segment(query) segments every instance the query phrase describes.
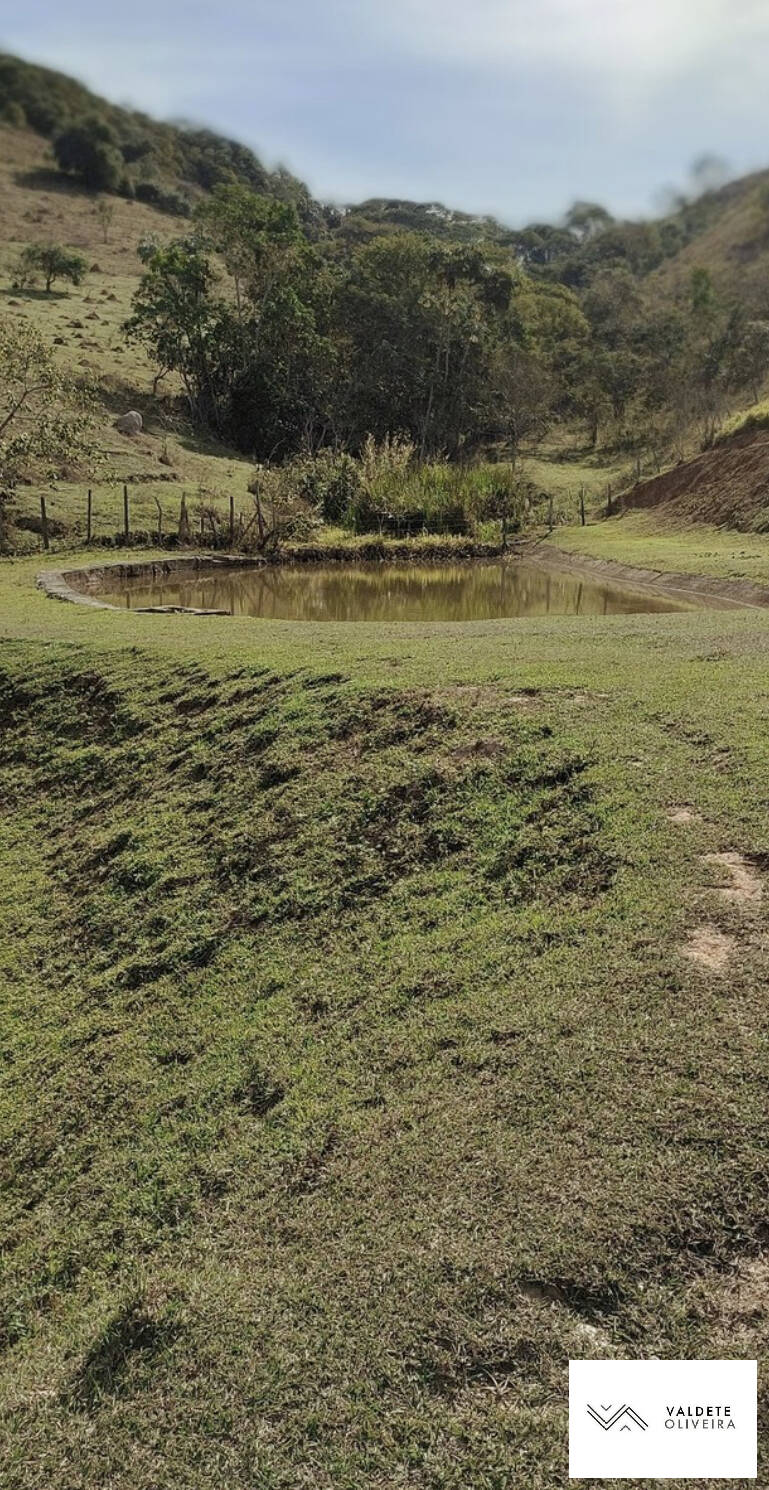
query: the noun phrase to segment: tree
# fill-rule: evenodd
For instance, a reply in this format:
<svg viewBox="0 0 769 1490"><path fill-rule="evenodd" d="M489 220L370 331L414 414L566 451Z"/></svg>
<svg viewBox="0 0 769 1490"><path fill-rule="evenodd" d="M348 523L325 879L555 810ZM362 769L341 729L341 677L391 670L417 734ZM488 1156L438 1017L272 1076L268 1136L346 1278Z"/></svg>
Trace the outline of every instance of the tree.
<svg viewBox="0 0 769 1490"><path fill-rule="evenodd" d="M260 196L239 184L217 186L211 197L200 205L195 215L212 247L220 254L234 282L236 300L239 316L244 314L243 296L246 291L252 304L264 301L283 274L290 260L303 257L307 247L295 210L291 205Z"/></svg>
<svg viewBox="0 0 769 1490"><path fill-rule="evenodd" d="M769 371L769 322L762 320L751 320L740 327L735 344L731 349L728 362L729 381L738 388L749 387L754 403L758 401L762 385Z"/></svg>
<svg viewBox="0 0 769 1490"><path fill-rule="evenodd" d="M146 267L126 330L149 348L160 370L180 372L194 417L261 459L273 459L306 446L313 448L329 434L327 394L332 378L335 352L326 333L330 272L301 234L293 207L264 201L238 188L231 197L220 197L207 241L196 236L162 247L150 243L141 250ZM210 252L215 243L238 286L220 294Z"/></svg>
<svg viewBox="0 0 769 1490"><path fill-rule="evenodd" d="M49 476L56 476L60 462L93 458L90 416L91 392L82 385L76 384L57 367L51 351L36 331L26 323L0 319L0 531L4 525L4 515L18 480L30 465L43 466Z"/></svg>
<svg viewBox="0 0 769 1490"><path fill-rule="evenodd" d="M614 220L608 210L598 203L577 200L565 214L564 225L580 243L592 238L612 224Z"/></svg>
<svg viewBox="0 0 769 1490"><path fill-rule="evenodd" d="M24 128L27 124L27 118L22 105L13 99L8 99L0 112L0 121L5 124L15 128Z"/></svg>
<svg viewBox="0 0 769 1490"><path fill-rule="evenodd" d="M230 340L228 308L213 293L215 276L208 258L195 239L182 239L163 247L150 239L140 245L139 254L146 269L133 301L133 314L125 324L127 334L147 347L158 368L156 382L169 371L176 371L181 376L192 414L200 422L221 430L223 419L221 354Z"/></svg>
<svg viewBox="0 0 769 1490"><path fill-rule="evenodd" d="M336 331L345 348L341 361L345 388L340 400L346 440L357 449L369 433L378 441L403 433L414 442L421 458L444 453L452 458L488 440L511 440L515 428L509 386L513 365L533 358L523 345L527 335L514 308L522 276L511 254L502 248L439 244L423 235L401 232L376 238L356 249L335 297Z"/></svg>
<svg viewBox="0 0 769 1490"><path fill-rule="evenodd" d="M106 245L109 240L109 232L115 213L115 203L107 197L103 196L98 199L95 209L95 214L99 220L103 236L103 241Z"/></svg>
<svg viewBox="0 0 769 1490"><path fill-rule="evenodd" d="M42 277L45 283L46 292L50 294L53 284L58 280L68 281L76 286L82 282L87 270L86 261L82 256L56 244L31 244L23 250L17 267L15 282L16 287L22 288L35 283L38 277Z"/></svg>
<svg viewBox="0 0 769 1490"><path fill-rule="evenodd" d="M113 132L108 123L95 115L80 123L74 124L57 134L53 143L54 153L61 170L77 176L89 190L114 191L119 185L124 163Z"/></svg>
<svg viewBox="0 0 769 1490"><path fill-rule="evenodd" d="M707 152L697 157L692 163L690 170L691 181L697 195L701 195L721 189L728 182L731 172L729 164L725 159L715 153Z"/></svg>

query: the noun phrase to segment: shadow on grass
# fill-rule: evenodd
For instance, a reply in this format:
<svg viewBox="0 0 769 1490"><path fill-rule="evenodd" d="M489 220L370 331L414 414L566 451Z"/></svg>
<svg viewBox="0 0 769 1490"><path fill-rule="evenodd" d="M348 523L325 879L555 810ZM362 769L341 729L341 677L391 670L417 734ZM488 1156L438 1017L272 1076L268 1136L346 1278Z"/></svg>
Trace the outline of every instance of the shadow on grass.
<svg viewBox="0 0 769 1490"><path fill-rule="evenodd" d="M67 300L71 297L67 291L60 291L29 288L22 289L11 286L10 288L0 290L0 294L7 300L25 301L41 301L45 303L56 301Z"/></svg>
<svg viewBox="0 0 769 1490"><path fill-rule="evenodd" d="M52 166L41 166L30 169L16 172L13 179L16 185L27 189L53 191L92 199L96 194Z"/></svg>
<svg viewBox="0 0 769 1490"><path fill-rule="evenodd" d="M119 1395L132 1362L142 1360L146 1366L178 1337L179 1327L171 1321L152 1318L137 1299L129 1303L110 1320L92 1346L75 1377L68 1395L73 1406L92 1412L103 1398Z"/></svg>

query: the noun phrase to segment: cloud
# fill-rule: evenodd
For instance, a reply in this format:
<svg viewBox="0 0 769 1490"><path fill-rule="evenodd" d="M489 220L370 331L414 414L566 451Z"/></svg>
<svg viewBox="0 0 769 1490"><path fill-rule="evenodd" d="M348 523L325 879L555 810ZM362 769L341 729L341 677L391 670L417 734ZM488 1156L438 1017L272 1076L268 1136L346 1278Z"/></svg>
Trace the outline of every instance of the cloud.
<svg viewBox="0 0 769 1490"><path fill-rule="evenodd" d="M764 0L536 0L477 0L470 6L463 0L390 0L385 4L346 0L350 24L363 24L394 48L439 60L492 66L529 64L559 67L650 78L690 69L709 57L743 53L749 48L769 42L769 8Z"/></svg>
<svg viewBox="0 0 769 1490"><path fill-rule="evenodd" d="M719 152L739 168L759 164L769 129L769 0L324 0L217 0L134 0L129 17L98 0L73 0L65 14L56 0L31 0L3 23L7 48L81 76L98 91L118 100L129 99L159 116L196 118L254 145L267 161L285 159L319 194L338 199L383 194L436 198L517 221L558 212L576 196L604 199L617 211L642 211L661 182L683 179L691 159L707 149Z"/></svg>

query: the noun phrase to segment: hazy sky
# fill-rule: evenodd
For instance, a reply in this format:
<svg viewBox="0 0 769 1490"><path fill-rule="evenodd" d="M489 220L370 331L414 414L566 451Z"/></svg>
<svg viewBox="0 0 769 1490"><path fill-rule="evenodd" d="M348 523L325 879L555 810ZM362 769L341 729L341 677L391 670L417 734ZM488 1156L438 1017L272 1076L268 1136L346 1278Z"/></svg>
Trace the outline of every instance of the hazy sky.
<svg viewBox="0 0 769 1490"><path fill-rule="evenodd" d="M325 199L345 201L376 195L433 199L514 222L557 216L577 196L604 201L616 212L639 213L651 208L657 187L684 181L692 159L705 151L725 156L737 171L769 163L769 0L273 0L131 0L131 5L105 5L103 0L28 0L11 14L9 0L0 0L0 47L72 73L103 94L166 118L182 116L204 122L255 147L268 163L284 162Z"/></svg>

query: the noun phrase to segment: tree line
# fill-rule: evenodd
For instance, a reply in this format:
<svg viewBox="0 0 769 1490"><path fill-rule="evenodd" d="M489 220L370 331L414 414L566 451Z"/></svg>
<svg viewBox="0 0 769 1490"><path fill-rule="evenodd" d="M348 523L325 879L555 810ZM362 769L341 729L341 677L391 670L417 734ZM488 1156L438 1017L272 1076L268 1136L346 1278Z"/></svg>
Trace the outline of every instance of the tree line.
<svg viewBox="0 0 769 1490"><path fill-rule="evenodd" d="M582 287L571 287L552 275L532 274L513 247L494 242L463 243L400 228L357 240L340 235L309 242L294 207L234 185L220 185L197 207L189 232L171 242L146 241L139 248L145 269L126 329L148 349L157 369L156 386L170 371L180 375L193 419L260 460L281 460L297 451L330 447L359 451L369 434L377 441L400 437L410 440L420 459L461 459L492 450L509 457L556 420L583 421L589 443L660 453L679 428L697 423L705 437L729 391L748 389L755 396L769 370L769 321L738 304L722 304L706 269L694 270L682 297L657 303L626 263L602 259ZM583 243L596 242L609 226L586 229Z"/></svg>

